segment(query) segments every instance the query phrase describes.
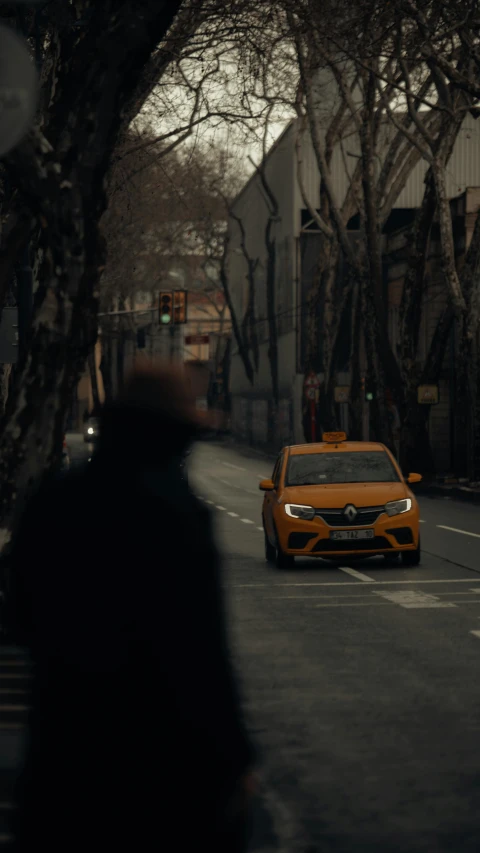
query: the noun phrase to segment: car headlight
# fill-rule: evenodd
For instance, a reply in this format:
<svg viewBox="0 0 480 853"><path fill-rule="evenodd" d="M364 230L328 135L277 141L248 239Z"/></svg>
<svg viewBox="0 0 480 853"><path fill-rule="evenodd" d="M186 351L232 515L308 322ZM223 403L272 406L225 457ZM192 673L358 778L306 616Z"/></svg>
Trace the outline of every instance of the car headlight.
<svg viewBox="0 0 480 853"><path fill-rule="evenodd" d="M385 510L389 516L394 516L399 514L404 513L410 510L412 506L412 500L409 498L388 502L385 506Z"/></svg>
<svg viewBox="0 0 480 853"><path fill-rule="evenodd" d="M94 429L90 427L87 431L89 435L93 435L94 433Z"/></svg>
<svg viewBox="0 0 480 853"><path fill-rule="evenodd" d="M285 504L285 511L287 515L293 518L297 518L307 520L312 520L315 516L315 511L313 507L301 505L289 504Z"/></svg>

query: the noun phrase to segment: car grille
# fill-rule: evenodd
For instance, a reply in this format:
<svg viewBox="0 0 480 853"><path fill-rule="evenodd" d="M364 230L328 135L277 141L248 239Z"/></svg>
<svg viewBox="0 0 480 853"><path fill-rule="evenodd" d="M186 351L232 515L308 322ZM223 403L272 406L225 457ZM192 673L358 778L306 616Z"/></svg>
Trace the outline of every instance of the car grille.
<svg viewBox="0 0 480 853"><path fill-rule="evenodd" d="M374 537L376 538L365 540L336 540L322 539L317 542L313 548L313 552L330 552L343 551L341 552L353 551L357 552L362 551L366 551L387 550L393 547L385 537Z"/></svg>
<svg viewBox="0 0 480 853"><path fill-rule="evenodd" d="M365 507L357 508L357 515L353 521L347 519L344 513L344 508L338 509L316 509L315 514L323 520L329 527L360 527L373 525L381 514L385 512L384 506L378 506L374 507Z"/></svg>

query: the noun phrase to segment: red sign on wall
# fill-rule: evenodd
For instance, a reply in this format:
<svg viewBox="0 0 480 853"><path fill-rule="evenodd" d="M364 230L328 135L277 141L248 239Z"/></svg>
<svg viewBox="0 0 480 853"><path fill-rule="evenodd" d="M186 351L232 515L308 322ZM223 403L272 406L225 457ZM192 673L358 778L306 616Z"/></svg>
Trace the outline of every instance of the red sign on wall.
<svg viewBox="0 0 480 853"><path fill-rule="evenodd" d="M186 345L205 345L209 344L209 335L202 335L199 334L195 335L186 335L185 340Z"/></svg>

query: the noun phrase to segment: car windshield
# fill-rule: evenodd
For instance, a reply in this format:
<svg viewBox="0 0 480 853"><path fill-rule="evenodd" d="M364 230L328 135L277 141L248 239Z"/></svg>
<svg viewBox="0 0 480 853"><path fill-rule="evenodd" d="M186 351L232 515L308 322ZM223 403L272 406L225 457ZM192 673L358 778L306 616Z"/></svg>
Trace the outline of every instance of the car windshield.
<svg viewBox="0 0 480 853"><path fill-rule="evenodd" d="M398 482L399 477L390 459L385 451L356 451L352 452L344 451L336 453L328 451L323 453L292 455L289 460L286 481L286 486L321 485L339 483Z"/></svg>

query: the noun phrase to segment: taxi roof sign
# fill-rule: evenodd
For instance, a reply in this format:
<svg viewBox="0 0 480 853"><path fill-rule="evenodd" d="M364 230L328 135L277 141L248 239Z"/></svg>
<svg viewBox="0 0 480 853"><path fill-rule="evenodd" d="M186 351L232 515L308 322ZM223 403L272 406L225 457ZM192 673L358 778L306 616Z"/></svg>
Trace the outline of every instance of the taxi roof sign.
<svg viewBox="0 0 480 853"><path fill-rule="evenodd" d="M343 442L347 440L347 436L345 432L328 432L323 434L322 438L324 442L329 443L338 443Z"/></svg>

